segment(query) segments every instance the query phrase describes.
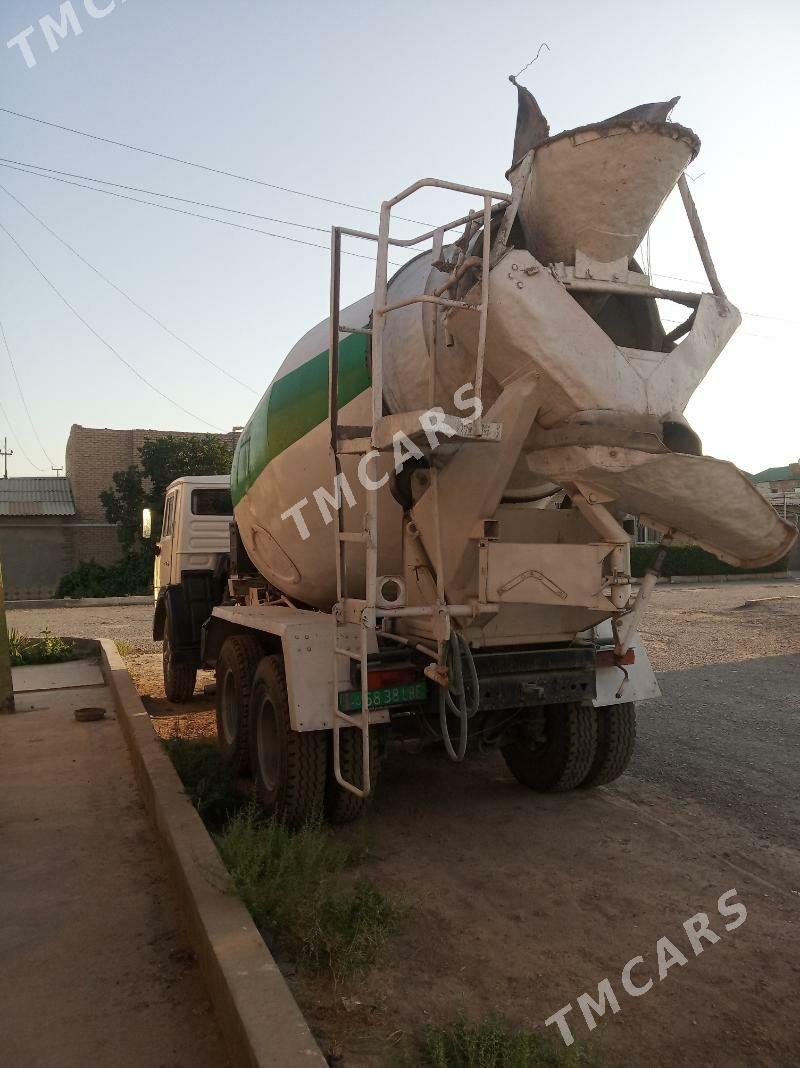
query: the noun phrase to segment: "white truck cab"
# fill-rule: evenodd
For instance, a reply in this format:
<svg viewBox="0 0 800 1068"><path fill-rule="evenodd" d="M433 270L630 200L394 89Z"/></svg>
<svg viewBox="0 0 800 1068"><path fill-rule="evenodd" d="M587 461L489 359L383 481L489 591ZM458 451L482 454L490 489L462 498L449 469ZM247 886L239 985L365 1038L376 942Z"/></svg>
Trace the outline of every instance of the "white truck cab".
<svg viewBox="0 0 800 1068"><path fill-rule="evenodd" d="M165 691L169 700L177 702L188 701L193 694L199 661L200 629L224 594L227 578L231 523L233 518L229 475L184 476L172 482L166 492L161 536L155 548L154 581L155 608L153 638L163 642Z"/></svg>
<svg viewBox="0 0 800 1068"><path fill-rule="evenodd" d="M233 517L230 493L230 476L184 476L171 483L166 492L161 539L157 542L154 575L154 593L157 600L160 591L172 585L179 585L183 571L214 571L222 555L227 554L229 547L229 528Z"/></svg>

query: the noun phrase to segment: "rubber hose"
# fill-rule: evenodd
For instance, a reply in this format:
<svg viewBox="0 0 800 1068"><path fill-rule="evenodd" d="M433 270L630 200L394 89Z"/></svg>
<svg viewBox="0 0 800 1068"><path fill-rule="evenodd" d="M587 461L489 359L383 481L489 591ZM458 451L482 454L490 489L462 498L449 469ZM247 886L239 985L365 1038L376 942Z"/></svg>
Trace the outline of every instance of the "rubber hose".
<svg viewBox="0 0 800 1068"><path fill-rule="evenodd" d="M460 633L454 632L449 640L445 659L450 677L450 683L447 690L440 688L439 697L440 730L448 757L455 762L461 762L465 756L468 738L468 721L477 713L479 705L479 689L478 678L473 655L467 642ZM454 749L447 725L447 714L448 710L458 718L460 722L458 749ZM472 697L468 705L464 684L462 655L466 658L472 686ZM457 700L453 700L452 693ZM451 684L455 681L455 687Z"/></svg>

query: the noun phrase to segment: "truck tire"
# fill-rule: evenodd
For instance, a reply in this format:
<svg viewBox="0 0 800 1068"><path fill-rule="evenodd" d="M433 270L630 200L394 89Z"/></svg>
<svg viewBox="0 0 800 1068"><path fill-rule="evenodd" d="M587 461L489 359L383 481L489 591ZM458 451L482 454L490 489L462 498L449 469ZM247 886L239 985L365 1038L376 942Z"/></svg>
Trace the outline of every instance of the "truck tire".
<svg viewBox="0 0 800 1068"><path fill-rule="evenodd" d="M325 808L326 817L331 823L340 824L351 822L361 817L367 810L372 800L379 774L381 761L381 750L378 727L372 726L369 735L370 765L370 795L366 798L361 798L342 787L335 778L333 759L333 735L330 731ZM340 764L343 777L360 788L363 782L362 769L363 735L358 728L346 728L340 731Z"/></svg>
<svg viewBox="0 0 800 1068"><path fill-rule="evenodd" d="M630 762L635 747L636 733L636 719L635 704L631 702L610 706L602 706L595 709L597 724L597 748L594 760L586 778L580 785L584 788L591 788L611 783L622 775Z"/></svg>
<svg viewBox="0 0 800 1068"><path fill-rule="evenodd" d="M277 818L290 827L298 827L321 818L324 806L327 764L327 740L325 731L297 732L291 729L287 690L282 658L278 656L267 656L261 660L254 677L248 717L251 765L257 798L268 814Z"/></svg>
<svg viewBox="0 0 800 1068"><path fill-rule="evenodd" d="M226 639L223 643L216 663L216 719L219 751L223 762L237 775L248 775L250 770L248 722L250 700L256 670L263 656L263 647L253 635L239 634Z"/></svg>
<svg viewBox="0 0 800 1068"><path fill-rule="evenodd" d="M167 699L172 703L180 704L188 702L193 696L195 687L197 671L194 667L184 664L175 662L172 650L172 630L169 615L167 612L162 649L164 689Z"/></svg>
<svg viewBox="0 0 800 1068"><path fill-rule="evenodd" d="M597 747L597 719L593 707L577 703L569 703L545 707L544 741L537 744L522 738L502 747L502 754L510 771L521 784L540 792L561 792L574 789L586 780L593 765Z"/></svg>

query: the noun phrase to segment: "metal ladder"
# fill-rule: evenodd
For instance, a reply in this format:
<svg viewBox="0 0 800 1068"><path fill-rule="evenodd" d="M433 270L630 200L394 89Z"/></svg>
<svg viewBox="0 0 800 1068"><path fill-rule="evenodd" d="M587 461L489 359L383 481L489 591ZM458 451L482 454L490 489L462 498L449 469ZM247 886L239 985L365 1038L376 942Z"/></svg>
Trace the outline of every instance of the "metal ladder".
<svg viewBox="0 0 800 1068"><path fill-rule="evenodd" d="M377 631L378 621L387 617L437 615L449 627L450 616L471 614L472 607L447 605L442 581L441 546L437 562L437 604L410 608L378 608L378 488L366 488L366 504L361 531L344 530L344 496L341 490L342 456L384 451L391 448L391 431L419 429L418 411L383 416L383 339L386 316L395 310L416 303L429 303L446 308L462 308L477 311L480 317L474 388L476 398L481 399L488 310L492 220L495 200L506 207L500 235L507 237L522 189L512 195L435 179L422 179L381 205L378 235L337 226L332 228L329 339L329 407L330 451L335 503L333 513L337 600L333 610L333 755L335 779L341 787L364 799L371 793L370 762L369 658L370 632ZM388 305L388 259L390 246L409 248L432 239L433 263L441 258L445 233L458 226L476 224L482 221L481 294L479 305L443 296L459 277L457 268L435 294L419 294ZM484 210L469 213L417 237L403 240L390 237L391 209L423 187L433 187L482 197ZM372 338L372 409L370 426L341 426L339 419L339 334L365 334ZM340 323L340 275L342 235L378 243L371 328ZM340 730L359 728L362 742L362 786L347 780L342 773ZM360 713L346 713L339 708L339 671L343 660L349 670L352 661L360 665L361 701ZM365 557L365 582L361 597L352 597L348 582L347 547L353 544L363 546ZM483 423L482 416L473 427L458 426L460 439L486 440L494 425ZM430 362L428 389L429 406L433 406L436 374L435 347ZM438 493L434 469L429 493ZM355 641L351 625L359 625L359 641ZM439 639L440 660L443 644ZM461 263L467 255L462 249Z"/></svg>

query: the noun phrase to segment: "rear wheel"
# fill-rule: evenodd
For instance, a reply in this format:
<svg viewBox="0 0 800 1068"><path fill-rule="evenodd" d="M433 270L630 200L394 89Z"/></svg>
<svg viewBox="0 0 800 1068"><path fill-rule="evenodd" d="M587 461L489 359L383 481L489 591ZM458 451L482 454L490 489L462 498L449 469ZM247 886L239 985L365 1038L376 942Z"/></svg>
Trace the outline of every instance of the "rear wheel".
<svg viewBox="0 0 800 1068"><path fill-rule="evenodd" d="M228 638L222 645L216 665L216 718L219 749L223 762L238 775L247 775L250 769L248 723L249 708L255 673L264 652L257 639L251 635L239 634Z"/></svg>
<svg viewBox="0 0 800 1068"><path fill-rule="evenodd" d="M333 823L347 823L360 818L366 811L373 797L380 769L381 755L379 728L372 726L369 732L370 781L371 790L368 798L361 798L342 787L335 778L333 759L333 733L330 732L329 756L325 806L326 817ZM345 728L340 731L340 764L342 776L360 789L363 785L363 734L358 728Z"/></svg>
<svg viewBox="0 0 800 1068"><path fill-rule="evenodd" d="M250 701L248 721L251 767L255 782L256 796L267 812L294 828L322 817L325 797L327 760L327 739L324 731L298 732L291 730L287 690L282 660L279 656L267 656L262 659L255 674Z"/></svg>
<svg viewBox="0 0 800 1068"><path fill-rule="evenodd" d="M622 775L627 768L634 751L636 736L636 715L634 703L624 703L618 705L598 707L594 710L597 722L597 748L594 760L587 776L581 785L585 788L590 788L611 783Z"/></svg>
<svg viewBox="0 0 800 1068"><path fill-rule="evenodd" d="M172 626L168 615L167 615L162 646L163 672L165 693L168 700L173 703L186 703L193 697L196 680L197 669L184 663L176 662L172 644Z"/></svg>
<svg viewBox="0 0 800 1068"><path fill-rule="evenodd" d="M547 706L541 710L544 718L540 730L527 732L502 748L502 754L510 771L520 783L540 792L561 792L574 789L586 779L593 765L597 746L597 721L593 707L575 703Z"/></svg>

